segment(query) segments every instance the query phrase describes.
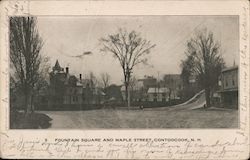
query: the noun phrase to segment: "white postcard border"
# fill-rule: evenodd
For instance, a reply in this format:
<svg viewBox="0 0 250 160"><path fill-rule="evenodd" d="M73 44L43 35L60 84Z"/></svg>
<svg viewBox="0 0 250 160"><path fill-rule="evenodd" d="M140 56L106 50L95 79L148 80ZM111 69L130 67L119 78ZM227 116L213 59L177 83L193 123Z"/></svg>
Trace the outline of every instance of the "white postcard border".
<svg viewBox="0 0 250 160"><path fill-rule="evenodd" d="M223 146L228 154L237 159L248 158L249 152L249 5L248 1L4 1L0 2L1 12L1 25L0 58L1 80L0 85L1 106L0 111L1 117L1 156L8 158L44 158L48 157L53 158L104 158L112 159L116 158L121 159L128 158L137 159L170 159L174 158L178 159L205 158L209 159L214 158L213 155L206 153L208 157L202 157L204 153L177 154L175 150L166 155L166 148L154 148L150 147L138 148L139 144L135 142L138 146L132 147L128 150L129 147L119 148L119 154L115 152L111 156L110 149L110 145L117 144L116 142L100 142L105 152L98 152L97 142L89 143L96 145L92 148L98 156L94 156L91 152L83 154L75 153L72 146L67 148L66 154L61 154L60 150L66 149L57 146L51 147L50 154L45 151L24 151L21 145L31 142L41 147L43 142L52 141L56 139L65 139L105 138L109 139L122 138L153 138L151 139L160 138L200 139L199 144L203 145L204 152L211 149L211 153L215 151L223 152ZM9 84L8 75L9 71L8 44L8 16L21 16L25 15L43 16L47 16L51 15L56 16L112 15L239 15L240 43L240 63L240 88L239 92L240 97L239 114L240 114L239 129L182 129L124 130L42 130L9 130L9 105L9 90L8 88ZM178 141L175 144L185 148L187 144ZM225 155L217 158L224 159L230 158ZM192 151L197 151L197 148L187 148ZM156 154L150 152L147 156L145 151L151 151ZM90 148L82 146L85 151ZM216 148L208 148L213 144ZM127 145L127 141L120 144ZM216 144L221 144L220 149Z"/></svg>

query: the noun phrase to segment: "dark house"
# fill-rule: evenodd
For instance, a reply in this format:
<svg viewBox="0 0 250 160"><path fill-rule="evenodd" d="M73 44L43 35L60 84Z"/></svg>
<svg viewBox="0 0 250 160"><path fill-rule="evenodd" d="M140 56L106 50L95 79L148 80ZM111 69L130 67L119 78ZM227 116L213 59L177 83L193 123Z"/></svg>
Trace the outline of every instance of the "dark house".
<svg viewBox="0 0 250 160"><path fill-rule="evenodd" d="M158 87L158 84L157 79L152 76L146 76L145 74L144 78L138 80L138 88L136 92L136 96L135 96L138 102L139 101L148 101L148 91L150 88L154 88Z"/></svg>
<svg viewBox="0 0 250 160"><path fill-rule="evenodd" d="M231 108L238 108L238 66L232 66L234 67L227 68L223 70L222 69L221 78L221 92L220 90L221 96L221 101L222 107Z"/></svg>
<svg viewBox="0 0 250 160"><path fill-rule="evenodd" d="M59 109L65 107L65 108L76 107L80 108L84 107L88 107L91 105L100 104L103 102L105 94L101 91L102 90L94 87L96 86L93 86L93 82L89 79L82 79L82 75L80 73L78 79L75 75L71 75L69 72L69 68L67 66L65 69L61 67L58 61L59 60L57 60L49 75L50 77L50 83L48 87L48 101L47 106L43 107L44 108L52 108Z"/></svg>
<svg viewBox="0 0 250 160"><path fill-rule="evenodd" d="M157 79L152 76L144 76L144 78L143 79L139 79L138 82L142 83L139 85L144 86L142 87L146 90L148 90L148 88L152 87L156 87L157 85Z"/></svg>

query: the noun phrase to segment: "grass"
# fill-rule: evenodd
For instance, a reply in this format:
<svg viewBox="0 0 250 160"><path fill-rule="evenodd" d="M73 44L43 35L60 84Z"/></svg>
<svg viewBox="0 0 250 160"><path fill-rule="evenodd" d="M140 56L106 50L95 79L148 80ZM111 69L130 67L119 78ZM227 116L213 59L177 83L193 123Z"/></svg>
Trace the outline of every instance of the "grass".
<svg viewBox="0 0 250 160"><path fill-rule="evenodd" d="M41 113L30 113L25 115L25 113L23 112L13 111L11 112L10 121L10 128L13 129L38 129L40 128L45 129L50 127L51 125L50 121L52 120L50 117L45 114Z"/></svg>
<svg viewBox="0 0 250 160"><path fill-rule="evenodd" d="M238 110L211 110L207 109L189 110L173 111L165 110L125 110L101 109L103 110L76 111L45 111L41 112L49 115L53 119L51 128L57 129L63 128L80 129L103 129L101 128L110 129L118 128L129 129L134 129L153 128L157 129L162 128L238 128Z"/></svg>

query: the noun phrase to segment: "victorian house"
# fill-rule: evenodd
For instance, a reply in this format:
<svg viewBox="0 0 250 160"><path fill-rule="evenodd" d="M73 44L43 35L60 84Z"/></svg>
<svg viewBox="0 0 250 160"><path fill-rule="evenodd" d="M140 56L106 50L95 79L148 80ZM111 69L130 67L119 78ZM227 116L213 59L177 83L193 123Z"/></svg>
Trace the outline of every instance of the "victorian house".
<svg viewBox="0 0 250 160"><path fill-rule="evenodd" d="M221 103L223 107L230 108L238 108L238 66L232 66L234 67L224 68L226 69L222 70L221 77L221 91L220 89L221 97Z"/></svg>
<svg viewBox="0 0 250 160"><path fill-rule="evenodd" d="M64 106L69 107L69 105L76 106L84 106L92 104L100 104L102 101L104 96L105 96L103 92L94 86L92 81L89 79L83 79L81 74L80 73L78 78L74 75L69 74L69 67L63 68L62 68L57 60L54 67L53 67L51 72L50 73L49 95L49 97L48 106L53 107L53 106L57 108L59 107L63 107Z"/></svg>

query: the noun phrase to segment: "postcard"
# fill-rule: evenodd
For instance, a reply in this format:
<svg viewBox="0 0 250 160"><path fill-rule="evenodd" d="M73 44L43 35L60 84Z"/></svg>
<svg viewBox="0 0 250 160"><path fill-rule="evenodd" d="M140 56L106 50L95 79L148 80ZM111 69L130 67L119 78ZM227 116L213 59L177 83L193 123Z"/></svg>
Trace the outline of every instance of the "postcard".
<svg viewBox="0 0 250 160"><path fill-rule="evenodd" d="M249 1L122 1L53 1L25 0L23 1L0 1L1 12L0 71L1 77L1 106L0 110L1 118L1 158L7 158L78 159L249 159Z"/></svg>

